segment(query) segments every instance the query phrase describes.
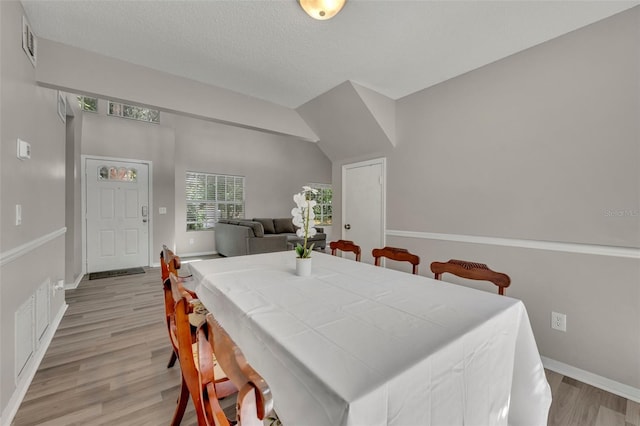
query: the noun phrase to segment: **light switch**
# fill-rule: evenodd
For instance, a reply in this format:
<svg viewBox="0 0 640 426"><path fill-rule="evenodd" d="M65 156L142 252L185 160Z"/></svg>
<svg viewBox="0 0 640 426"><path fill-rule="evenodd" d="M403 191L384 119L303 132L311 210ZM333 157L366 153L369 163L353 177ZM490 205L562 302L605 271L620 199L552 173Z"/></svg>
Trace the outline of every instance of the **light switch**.
<svg viewBox="0 0 640 426"><path fill-rule="evenodd" d="M17 139L17 157L21 160L26 160L31 158L31 145L25 141L21 140L22 139Z"/></svg>
<svg viewBox="0 0 640 426"><path fill-rule="evenodd" d="M159 210L159 214L166 214L167 212L167 211L166 207L160 207Z"/></svg>
<svg viewBox="0 0 640 426"><path fill-rule="evenodd" d="M21 225L22 221L22 209L20 204L16 204L16 217L15 222L16 226L17 226Z"/></svg>

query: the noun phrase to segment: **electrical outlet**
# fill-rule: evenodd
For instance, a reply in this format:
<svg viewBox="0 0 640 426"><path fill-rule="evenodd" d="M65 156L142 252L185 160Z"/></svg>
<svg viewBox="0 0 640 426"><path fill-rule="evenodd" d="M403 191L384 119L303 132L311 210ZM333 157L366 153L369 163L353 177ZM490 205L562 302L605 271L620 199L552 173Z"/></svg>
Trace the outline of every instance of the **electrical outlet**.
<svg viewBox="0 0 640 426"><path fill-rule="evenodd" d="M552 312L551 317L551 325L552 329L558 330L561 331L566 332L566 315L561 313Z"/></svg>

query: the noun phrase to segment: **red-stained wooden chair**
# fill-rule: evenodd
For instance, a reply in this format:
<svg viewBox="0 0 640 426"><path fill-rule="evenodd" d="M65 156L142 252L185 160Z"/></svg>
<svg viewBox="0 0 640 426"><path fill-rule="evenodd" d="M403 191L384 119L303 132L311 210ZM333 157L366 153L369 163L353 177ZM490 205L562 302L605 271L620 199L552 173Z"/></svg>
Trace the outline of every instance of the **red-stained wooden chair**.
<svg viewBox="0 0 640 426"><path fill-rule="evenodd" d="M178 352L175 334L175 329L174 312L175 302L172 296L171 287L169 276L172 273L178 276L178 271L181 267L180 258L173 253L166 245L163 245L163 249L160 254L161 276L163 287L165 307L165 314L168 332L172 347L172 353L167 368L173 367L176 361ZM195 293L191 292L191 297L196 298ZM195 342L195 334L194 339Z"/></svg>
<svg viewBox="0 0 640 426"><path fill-rule="evenodd" d="M355 260L359 262L361 259L361 248L352 241L348 240L339 240L330 242L331 255L337 256L337 251L339 250L343 252L353 252L356 256Z"/></svg>
<svg viewBox="0 0 640 426"><path fill-rule="evenodd" d="M442 274L449 273L463 278L487 281L491 282L497 286L499 295L504 295L505 288L509 287L511 281L509 275L491 270L486 264L472 262L452 259L447 262L432 262L430 266L431 270L434 274L435 279L441 280Z"/></svg>
<svg viewBox="0 0 640 426"><path fill-rule="evenodd" d="M272 413L273 407L272 395L268 384L248 363L240 349L216 320L210 312L206 317L206 324L200 327L197 334L199 369L199 394L206 426L228 426L234 424L245 426L263 426L265 418ZM235 418L229 420L220 405L215 385L217 374L221 367L229 379L239 390L237 395L236 404ZM211 360L217 360L218 366Z"/></svg>
<svg viewBox="0 0 640 426"><path fill-rule="evenodd" d="M406 249L387 246L383 248L376 248L372 250L372 254L375 260L375 265L380 267L381 258L387 258L396 261L405 261L411 263L413 266L412 273L418 275L418 266L420 262L420 258L416 255L411 253Z"/></svg>
<svg viewBox="0 0 640 426"><path fill-rule="evenodd" d="M198 369L200 365L198 357L198 346L197 339L194 340L195 333L188 316L194 312L195 307L199 301L192 297L192 293L186 290L178 277L170 272L169 279L173 298L176 302L174 311L175 323L175 336L182 377L180 394L171 424L173 426L179 426L182 419L190 396L193 401L198 420L198 425L207 425L202 405L199 388L199 374ZM222 369L218 369L215 375L215 380L212 385L218 398L222 398L236 393L237 389L227 377ZM217 365L215 358L212 354L210 363Z"/></svg>

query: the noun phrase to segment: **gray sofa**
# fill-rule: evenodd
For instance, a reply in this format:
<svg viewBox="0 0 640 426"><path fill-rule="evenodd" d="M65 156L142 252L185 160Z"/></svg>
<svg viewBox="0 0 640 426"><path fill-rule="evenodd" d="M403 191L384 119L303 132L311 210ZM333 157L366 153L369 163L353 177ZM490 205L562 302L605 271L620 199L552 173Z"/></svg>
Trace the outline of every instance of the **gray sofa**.
<svg viewBox="0 0 640 426"><path fill-rule="evenodd" d="M304 240L296 235L296 228L292 222L292 218L255 218L251 220L220 220L215 224L214 233L216 250L220 255L229 257L234 256L290 250ZM321 227L316 227L317 234L308 240L308 245L314 243L314 249L324 249L326 245L326 235Z"/></svg>

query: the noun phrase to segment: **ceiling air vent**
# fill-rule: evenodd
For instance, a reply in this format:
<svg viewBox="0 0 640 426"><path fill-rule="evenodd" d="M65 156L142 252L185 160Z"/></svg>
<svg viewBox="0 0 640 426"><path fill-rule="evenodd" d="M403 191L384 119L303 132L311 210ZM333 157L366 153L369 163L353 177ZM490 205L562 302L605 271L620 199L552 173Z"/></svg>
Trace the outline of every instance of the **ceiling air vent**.
<svg viewBox="0 0 640 426"><path fill-rule="evenodd" d="M36 66L36 53L37 41L36 37L31 28L31 26L24 15L22 18L22 43L23 49L34 67Z"/></svg>

